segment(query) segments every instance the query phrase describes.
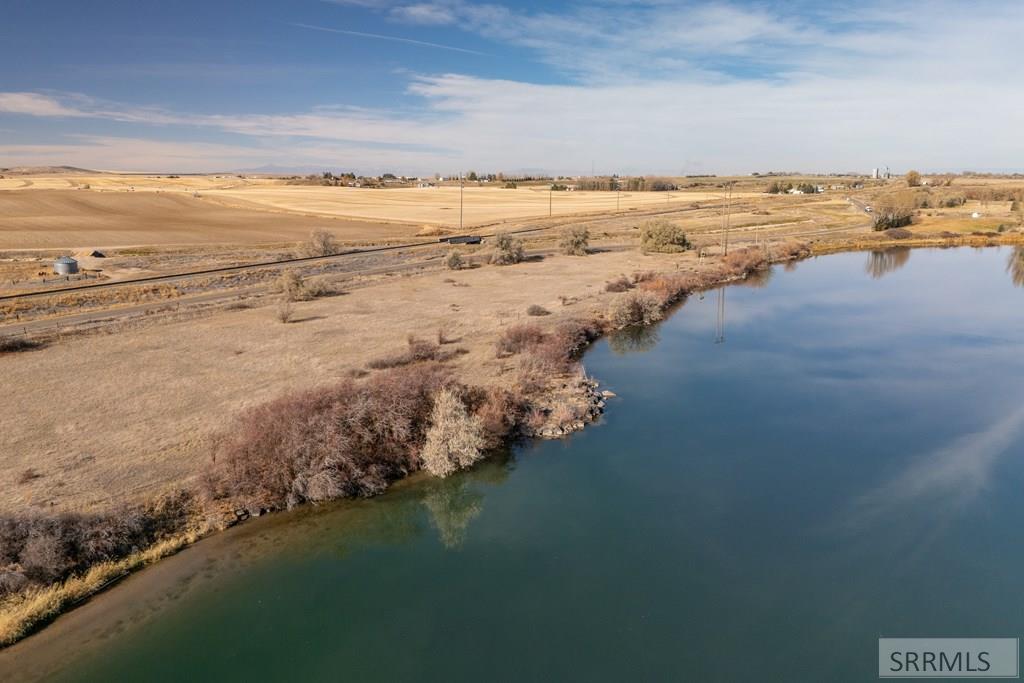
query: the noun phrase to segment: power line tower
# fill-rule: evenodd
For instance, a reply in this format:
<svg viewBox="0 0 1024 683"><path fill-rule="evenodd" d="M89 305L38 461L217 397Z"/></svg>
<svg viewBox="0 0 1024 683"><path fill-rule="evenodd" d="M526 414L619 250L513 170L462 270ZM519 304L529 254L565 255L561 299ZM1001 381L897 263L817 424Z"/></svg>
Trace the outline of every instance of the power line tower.
<svg viewBox="0 0 1024 683"><path fill-rule="evenodd" d="M726 192L723 198L723 214L722 218L723 232L723 255L728 255L728 242L731 217L732 182L728 182L726 186Z"/></svg>

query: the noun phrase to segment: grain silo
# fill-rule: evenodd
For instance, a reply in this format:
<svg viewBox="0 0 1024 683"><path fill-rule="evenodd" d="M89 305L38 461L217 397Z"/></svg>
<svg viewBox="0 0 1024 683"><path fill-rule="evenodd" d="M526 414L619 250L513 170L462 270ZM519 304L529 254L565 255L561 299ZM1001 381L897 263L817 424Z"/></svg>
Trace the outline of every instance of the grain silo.
<svg viewBox="0 0 1024 683"><path fill-rule="evenodd" d="M55 260L53 266L54 272L59 275L68 275L78 273L78 262L73 258L66 256L62 256Z"/></svg>

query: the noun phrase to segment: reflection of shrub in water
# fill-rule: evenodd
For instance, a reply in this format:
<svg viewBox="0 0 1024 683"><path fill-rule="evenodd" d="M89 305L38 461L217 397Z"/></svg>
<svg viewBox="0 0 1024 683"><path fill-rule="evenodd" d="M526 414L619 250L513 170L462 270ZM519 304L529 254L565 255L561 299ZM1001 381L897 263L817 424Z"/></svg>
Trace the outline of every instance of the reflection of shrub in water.
<svg viewBox="0 0 1024 683"><path fill-rule="evenodd" d="M746 277L735 284L753 288L762 288L768 285L772 278L774 271L773 267L763 269L750 271Z"/></svg>
<svg viewBox="0 0 1024 683"><path fill-rule="evenodd" d="M464 541L469 524L482 512L483 494L470 488L465 477L456 477L440 481L428 490L422 501L428 512L432 524L438 532L439 541L447 548L452 549L460 547Z"/></svg>
<svg viewBox="0 0 1024 683"><path fill-rule="evenodd" d="M1020 287L1024 287L1024 247L1015 247L1009 256L1006 269L1009 274L1014 285Z"/></svg>
<svg viewBox="0 0 1024 683"><path fill-rule="evenodd" d="M884 276L901 268L908 262L911 250L907 247L896 247L891 249L871 251L865 266L865 272L870 275L873 279L879 279Z"/></svg>
<svg viewBox="0 0 1024 683"><path fill-rule="evenodd" d="M609 347L613 352L619 355L625 355L630 353L645 352L654 348L660 339L656 326L633 326L611 332L608 337Z"/></svg>

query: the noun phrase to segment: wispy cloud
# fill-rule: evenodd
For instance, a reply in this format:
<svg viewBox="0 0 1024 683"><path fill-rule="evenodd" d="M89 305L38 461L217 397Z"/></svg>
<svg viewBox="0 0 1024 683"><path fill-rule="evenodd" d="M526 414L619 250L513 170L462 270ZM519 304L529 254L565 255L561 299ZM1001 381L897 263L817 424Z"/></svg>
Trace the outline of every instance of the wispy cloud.
<svg viewBox="0 0 1024 683"><path fill-rule="evenodd" d="M85 115L75 108L66 106L55 98L37 93L23 92L0 93L0 113L18 114L39 117L71 117Z"/></svg>
<svg viewBox="0 0 1024 683"><path fill-rule="evenodd" d="M299 23L292 23L291 25L299 28L344 35L380 40L396 42L430 48L446 50L482 56L486 56L484 53L469 49L459 47L412 39L403 37L361 32Z"/></svg>

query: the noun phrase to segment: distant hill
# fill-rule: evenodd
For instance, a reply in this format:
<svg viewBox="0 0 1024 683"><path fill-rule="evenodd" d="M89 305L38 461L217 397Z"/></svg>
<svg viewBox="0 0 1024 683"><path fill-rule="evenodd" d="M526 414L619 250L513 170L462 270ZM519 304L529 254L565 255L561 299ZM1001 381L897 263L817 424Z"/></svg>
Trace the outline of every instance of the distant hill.
<svg viewBox="0 0 1024 683"><path fill-rule="evenodd" d="M18 166L20 167L0 168L0 174L13 175L41 175L64 174L99 174L103 172L69 166Z"/></svg>

